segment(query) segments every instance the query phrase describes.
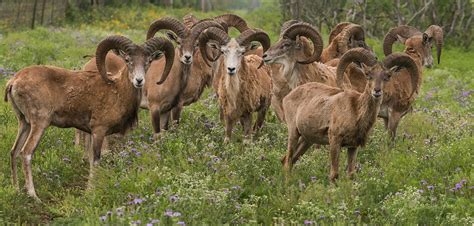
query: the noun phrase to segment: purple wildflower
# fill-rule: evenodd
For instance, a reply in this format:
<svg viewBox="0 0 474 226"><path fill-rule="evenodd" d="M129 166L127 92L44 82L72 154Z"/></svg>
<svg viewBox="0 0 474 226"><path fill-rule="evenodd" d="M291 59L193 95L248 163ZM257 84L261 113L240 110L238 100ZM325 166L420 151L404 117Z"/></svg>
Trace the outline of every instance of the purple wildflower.
<svg viewBox="0 0 474 226"><path fill-rule="evenodd" d="M238 185L236 185L231 187L233 188L231 189L236 190L240 190L241 187Z"/></svg>
<svg viewBox="0 0 474 226"><path fill-rule="evenodd" d="M455 186L455 189L458 190L462 188L462 184L461 183L457 183Z"/></svg>
<svg viewBox="0 0 474 226"><path fill-rule="evenodd" d="M177 224L180 225L184 225L182 226L186 225L184 221L178 221Z"/></svg>
<svg viewBox="0 0 474 226"><path fill-rule="evenodd" d="M135 155L138 157L140 157L142 155L141 152L137 151L136 153L135 151Z"/></svg>
<svg viewBox="0 0 474 226"><path fill-rule="evenodd" d="M304 223L304 225L311 225L315 222L309 220L305 220Z"/></svg>
<svg viewBox="0 0 474 226"><path fill-rule="evenodd" d="M158 219L152 219L150 222L150 223L155 224L160 222L160 220Z"/></svg>
<svg viewBox="0 0 474 226"><path fill-rule="evenodd" d="M177 195L173 195L172 196L171 195L169 199L171 202L175 202L179 199Z"/></svg>
<svg viewBox="0 0 474 226"><path fill-rule="evenodd" d="M141 223L141 221L139 220L135 220L137 221L132 221L131 224L134 225L140 225Z"/></svg>
<svg viewBox="0 0 474 226"><path fill-rule="evenodd" d="M427 181L426 180L422 180L420 181L421 185L426 185L427 183Z"/></svg>
<svg viewBox="0 0 474 226"><path fill-rule="evenodd" d="M171 210L166 210L164 214L164 216L171 217L173 216L173 211Z"/></svg>
<svg viewBox="0 0 474 226"><path fill-rule="evenodd" d="M153 226L153 224L151 223L147 223L146 226Z"/></svg>
<svg viewBox="0 0 474 226"><path fill-rule="evenodd" d="M424 193L424 190L422 189L418 189L419 194L420 193Z"/></svg>
<svg viewBox="0 0 474 226"><path fill-rule="evenodd" d="M179 212L175 212L171 215L174 217L178 217L181 216L181 213Z"/></svg>
<svg viewBox="0 0 474 226"><path fill-rule="evenodd" d="M70 163L71 161L68 157L64 157L63 160L65 162Z"/></svg>
<svg viewBox="0 0 474 226"><path fill-rule="evenodd" d="M107 220L107 216L103 215L105 216L100 216L99 219L101 222L105 222Z"/></svg>
<svg viewBox="0 0 474 226"><path fill-rule="evenodd" d="M426 187L428 188L426 189L433 191L434 190L434 186L430 185Z"/></svg>
<svg viewBox="0 0 474 226"><path fill-rule="evenodd" d="M188 156L187 160L189 163L193 163L194 162L193 158L189 157Z"/></svg>
<svg viewBox="0 0 474 226"><path fill-rule="evenodd" d="M470 95L471 93L471 91L463 91L462 94L463 97L466 97Z"/></svg>
<svg viewBox="0 0 474 226"><path fill-rule="evenodd" d="M460 181L461 185L466 184L468 182L466 181L468 180L464 179Z"/></svg>
<svg viewBox="0 0 474 226"><path fill-rule="evenodd" d="M316 176L311 176L310 179L312 182L315 182L317 178Z"/></svg>
<svg viewBox="0 0 474 226"><path fill-rule="evenodd" d="M215 162L219 162L220 160L220 158L218 157L214 157L213 160Z"/></svg>
<svg viewBox="0 0 474 226"><path fill-rule="evenodd" d="M107 211L106 214L107 216L111 216L113 214L112 211Z"/></svg>
<svg viewBox="0 0 474 226"><path fill-rule="evenodd" d="M140 204L145 200L138 198L136 198L133 200L133 204Z"/></svg>

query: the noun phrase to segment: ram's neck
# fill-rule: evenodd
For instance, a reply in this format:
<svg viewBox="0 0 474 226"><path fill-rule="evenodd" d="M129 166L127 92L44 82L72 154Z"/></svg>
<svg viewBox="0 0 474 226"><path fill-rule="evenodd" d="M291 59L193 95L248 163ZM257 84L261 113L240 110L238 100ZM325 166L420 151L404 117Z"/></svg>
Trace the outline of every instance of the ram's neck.
<svg viewBox="0 0 474 226"><path fill-rule="evenodd" d="M377 115L380 109L380 106L382 101L382 97L374 98L372 94L372 87L368 83L363 93L358 97L357 118L358 126L360 131L367 131L371 129L377 119Z"/></svg>

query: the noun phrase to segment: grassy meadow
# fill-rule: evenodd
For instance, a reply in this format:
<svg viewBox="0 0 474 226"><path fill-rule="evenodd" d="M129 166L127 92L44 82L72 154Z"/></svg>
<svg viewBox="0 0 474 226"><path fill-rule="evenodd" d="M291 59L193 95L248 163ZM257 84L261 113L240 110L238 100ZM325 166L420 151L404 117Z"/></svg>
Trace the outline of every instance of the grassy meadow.
<svg viewBox="0 0 474 226"><path fill-rule="evenodd" d="M262 134L251 144L242 143L239 125L230 144L223 144L223 123L219 122L217 101L212 90L208 89L197 103L185 108L181 124L167 132L158 139L153 139L148 111L140 111L140 125L122 140L115 141L112 152L103 155L94 185L94 190L86 190L88 163L83 160L83 150L73 146L74 130L49 127L33 157L33 175L37 193L44 203L37 203L23 192L17 193L11 184L10 167L10 150L17 132L17 121L9 103L0 102L0 223L101 224L115 225L132 224L273 224L330 224L334 223L474 225L474 87L473 52L446 46L443 50L441 64L424 71L422 88L413 109L401 122L396 143L391 147L381 120L376 124L368 145L359 151L357 179L349 180L344 171L346 164L345 150L341 155L340 179L336 185L330 184L327 178L329 171L329 154L327 148L309 150L295 166L290 181L285 184L280 158L286 153L287 139L286 126L278 121L274 113L270 110ZM173 10L149 7L149 9L110 9L105 13L94 13L82 15L81 23L66 22L62 27L41 27L31 31L0 31L0 87L2 98L7 80L23 67L35 64L47 64L78 70L87 61L82 56L94 53L96 44L109 34L123 34L138 42L144 41L147 27L152 20L168 15L180 18L187 13L188 9ZM274 43L277 39L280 21L275 6L266 6L252 13L236 12L248 19L251 25L268 31ZM368 40L380 58L383 55L379 37ZM201 18L223 12L214 12L207 14L195 12ZM19 166L20 186L24 184L23 174Z"/></svg>

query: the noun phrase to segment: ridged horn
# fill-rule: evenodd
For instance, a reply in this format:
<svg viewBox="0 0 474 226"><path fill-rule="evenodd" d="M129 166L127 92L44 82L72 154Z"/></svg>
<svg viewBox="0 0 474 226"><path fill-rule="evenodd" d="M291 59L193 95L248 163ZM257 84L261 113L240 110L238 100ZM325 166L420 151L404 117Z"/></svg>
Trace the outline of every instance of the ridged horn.
<svg viewBox="0 0 474 226"><path fill-rule="evenodd" d="M220 20L225 22L229 27L233 27L237 29L241 33L249 29L250 29L247 24L247 23L244 19L237 15L233 14L224 14L213 18L216 20Z"/></svg>
<svg viewBox="0 0 474 226"><path fill-rule="evenodd" d="M183 22L184 26L188 29L191 29L191 27L200 21L197 17L190 13L188 14L186 14L183 18Z"/></svg>
<svg viewBox="0 0 474 226"><path fill-rule="evenodd" d="M329 37L329 43L333 43L332 42L336 36L340 34L345 28L354 23L348 22L342 22L338 24L331 30Z"/></svg>
<svg viewBox="0 0 474 226"><path fill-rule="evenodd" d="M166 62L161 79L156 83L159 85L163 83L167 78L171 70L173 64L175 52L173 45L168 39L161 37L154 37L150 39L149 39L143 44L145 52L148 56L150 56L157 51L161 51L164 53Z"/></svg>
<svg viewBox="0 0 474 226"><path fill-rule="evenodd" d="M341 31L340 35L342 35L341 41L340 44L341 48L340 49L341 53L344 53L349 50L348 46L349 42L349 40L351 37L356 40L361 40L365 42L365 32L361 25L353 24L347 26Z"/></svg>
<svg viewBox="0 0 474 226"><path fill-rule="evenodd" d="M411 37L415 35L421 34L421 32L417 29L413 27L405 25L401 25L390 30L389 31L384 38L383 45L383 49L385 57L386 56L390 55L392 53L392 49L393 43L397 41L399 36L404 37L402 38L407 38Z"/></svg>
<svg viewBox="0 0 474 226"><path fill-rule="evenodd" d="M436 44L437 52L437 56L438 64L440 64L440 60L443 43L443 38L444 34L443 29L439 26L435 25L431 25L425 32L428 36L434 38Z"/></svg>
<svg viewBox="0 0 474 226"><path fill-rule="evenodd" d="M301 22L297 20L290 20L286 21L286 22L282 24L280 31L280 35L284 33L284 31L290 27L291 26L295 24Z"/></svg>
<svg viewBox="0 0 474 226"><path fill-rule="evenodd" d="M398 66L407 69L411 76L411 80L413 92L410 96L410 99L418 90L418 86L419 86L418 82L420 76L417 64L415 62L410 56L405 53L392 53L384 59L383 63L386 68L391 68L394 66Z"/></svg>
<svg viewBox="0 0 474 226"><path fill-rule="evenodd" d="M339 88L342 88L344 77L344 73L349 64L353 63L354 62L358 64L363 63L366 65L371 66L375 65L377 63L377 59L375 57L371 52L363 48L355 48L348 50L341 58L337 67L336 73L337 79L336 81Z"/></svg>
<svg viewBox="0 0 474 226"><path fill-rule="evenodd" d="M252 30L247 30L242 33L239 36L236 40L241 46L245 46L249 45L252 41L257 41L261 43L263 52L265 52L270 48L271 44L270 38L269 37L267 33L262 30L258 29L250 29ZM260 69L263 65L264 63L263 58L261 62L257 68Z"/></svg>
<svg viewBox="0 0 474 226"><path fill-rule="evenodd" d="M201 54L203 58L209 61L214 61L218 58L214 59L208 55L206 50L206 46L209 40L213 40L218 41L219 45L223 45L229 42L230 38L226 32L218 28L212 27L210 27L202 33L199 37L199 47Z"/></svg>
<svg viewBox="0 0 474 226"><path fill-rule="evenodd" d="M320 34L314 27L309 24L304 22L300 22L292 25L287 29L284 32L281 36L284 38L294 39L298 36L304 36L308 38L312 41L314 47L313 54L307 59L302 61L298 61L298 63L303 64L308 64L320 59L321 54L323 49L323 42L322 38Z"/></svg>
<svg viewBox="0 0 474 226"><path fill-rule="evenodd" d="M115 36L110 36L106 38L98 44L96 51L96 65L100 74L102 79L109 84L114 82L107 75L106 67L105 63L107 53L111 50L116 49L121 50L129 54L137 47L131 40L123 36L117 35L113 35Z"/></svg>
<svg viewBox="0 0 474 226"><path fill-rule="evenodd" d="M178 37L183 38L187 36L189 31L179 20L169 17L164 17L166 18L159 19L154 21L149 27L147 34L147 40L153 37L159 31L164 29L169 30L175 33Z"/></svg>
<svg viewBox="0 0 474 226"><path fill-rule="evenodd" d="M212 27L218 28L224 31L225 31L223 26L217 22L212 20L207 21L207 20L205 21L201 21L194 25L192 27L190 31L191 33L190 40L192 40L191 44L192 43L194 44L198 38L201 33L205 30Z"/></svg>

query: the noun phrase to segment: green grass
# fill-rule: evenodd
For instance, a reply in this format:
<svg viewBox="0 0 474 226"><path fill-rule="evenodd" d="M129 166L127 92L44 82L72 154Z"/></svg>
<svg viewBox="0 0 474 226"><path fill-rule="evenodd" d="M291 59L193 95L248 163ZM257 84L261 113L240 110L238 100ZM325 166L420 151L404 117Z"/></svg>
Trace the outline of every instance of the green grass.
<svg viewBox="0 0 474 226"><path fill-rule="evenodd" d="M23 192L17 193L11 185L9 151L16 137L17 123L9 103L0 102L0 202L0 223L101 224L100 216L106 216L104 224L130 224L140 220L143 225L156 219L165 224L175 224L181 221L191 224L252 223L258 224L285 223L303 224L305 220L321 223L422 224L474 224L474 179L473 99L474 91L472 61L474 53L448 47L443 50L442 64L424 71L424 81L412 113L404 118L399 128L398 139L393 148L387 145L387 135L381 122L377 123L368 145L358 153L359 171L354 181L349 180L344 172L346 156L341 154L341 177L336 187L328 182L329 162L327 149L311 149L296 165L290 181L285 183L279 158L286 152L286 127L277 121L274 113L270 112L261 136L251 144L242 144L240 127L231 144L223 145L223 126L218 117L217 102L211 90L206 91L199 102L184 109L182 124L163 135L158 141L153 139L148 112L142 110L138 128L121 140L116 141L112 152L103 156L97 176L93 182L95 190L86 191L88 164L83 161L83 149L73 147L73 129L49 128L36 151L33 160L33 173L37 192L43 203L36 203ZM100 19L96 24L70 25L60 28L40 28L33 31L11 32L0 37L0 66L3 70L0 81L0 90L4 90L6 82L12 72L33 64L47 64L70 68L80 68L86 61L82 56L93 53L96 43L108 34L124 34L138 42L144 40L146 25L153 19L143 18L130 14L116 23L106 24L107 19ZM255 19L255 24L268 29L274 43L278 30L270 23ZM271 19L271 13L257 12L248 15L242 12L245 17ZM166 12L161 9L144 10L141 14L153 13L160 17ZM381 40L369 40L377 53L381 52ZM167 13L181 17L186 11L176 10ZM459 190L451 191L462 179L466 181ZM121 18L111 9L110 20ZM20 184L25 180L20 172ZM141 23L136 29L127 29Z"/></svg>

